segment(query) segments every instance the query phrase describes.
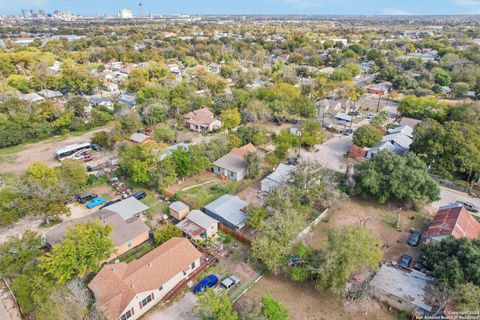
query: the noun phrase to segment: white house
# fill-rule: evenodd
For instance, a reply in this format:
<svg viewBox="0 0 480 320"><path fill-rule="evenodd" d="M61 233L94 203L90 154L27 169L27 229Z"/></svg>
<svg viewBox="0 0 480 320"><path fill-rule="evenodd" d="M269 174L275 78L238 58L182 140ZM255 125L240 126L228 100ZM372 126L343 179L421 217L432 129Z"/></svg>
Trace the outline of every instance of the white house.
<svg viewBox="0 0 480 320"><path fill-rule="evenodd" d="M127 263L123 262L105 265L88 285L94 296L99 309L107 320L133 320L138 319L167 295L172 289L189 281L192 274L204 263L203 254L199 251L185 238L173 238L140 258Z"/></svg>
<svg viewBox="0 0 480 320"><path fill-rule="evenodd" d="M279 185L286 183L289 179L291 174L295 169L296 167L292 165L279 164L277 168L271 174L264 178L261 182L261 191L267 193L271 191Z"/></svg>

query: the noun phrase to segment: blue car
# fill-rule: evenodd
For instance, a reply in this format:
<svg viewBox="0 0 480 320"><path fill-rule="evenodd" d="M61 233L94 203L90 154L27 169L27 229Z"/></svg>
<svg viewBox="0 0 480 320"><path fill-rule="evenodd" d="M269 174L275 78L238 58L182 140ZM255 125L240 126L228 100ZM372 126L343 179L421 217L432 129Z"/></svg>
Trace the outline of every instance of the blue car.
<svg viewBox="0 0 480 320"><path fill-rule="evenodd" d="M96 197L86 204L86 207L89 209L93 208L97 206L101 205L106 202L106 199L101 197Z"/></svg>
<svg viewBox="0 0 480 320"><path fill-rule="evenodd" d="M193 292L196 294L201 293L207 289L207 288L211 288L215 286L218 282L218 277L212 274L209 275L201 280L200 282L193 287Z"/></svg>

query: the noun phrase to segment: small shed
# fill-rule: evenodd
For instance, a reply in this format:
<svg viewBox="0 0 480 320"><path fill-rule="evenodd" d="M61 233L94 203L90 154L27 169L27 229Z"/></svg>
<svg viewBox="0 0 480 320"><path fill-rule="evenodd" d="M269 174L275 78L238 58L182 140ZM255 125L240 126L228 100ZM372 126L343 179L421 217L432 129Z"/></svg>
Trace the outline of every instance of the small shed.
<svg viewBox="0 0 480 320"><path fill-rule="evenodd" d="M186 204L180 201L177 201L170 204L169 209L170 215L179 221L183 220L188 214L190 211L190 207Z"/></svg>

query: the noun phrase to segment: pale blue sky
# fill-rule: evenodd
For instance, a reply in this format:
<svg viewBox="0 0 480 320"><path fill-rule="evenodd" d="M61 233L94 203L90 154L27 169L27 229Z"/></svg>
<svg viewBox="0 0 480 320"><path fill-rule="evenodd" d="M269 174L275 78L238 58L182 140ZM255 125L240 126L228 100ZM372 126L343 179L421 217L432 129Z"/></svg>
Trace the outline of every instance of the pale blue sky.
<svg viewBox="0 0 480 320"><path fill-rule="evenodd" d="M20 14L21 9L37 9L42 8L49 12L54 10L69 11L81 14L115 14L119 9L127 8L138 14L139 10L138 3L142 1L144 13L165 14L341 14L346 15L357 14L361 15L408 14L480 14L480 0L136 0L46 0L0 0L0 15L11 14Z"/></svg>

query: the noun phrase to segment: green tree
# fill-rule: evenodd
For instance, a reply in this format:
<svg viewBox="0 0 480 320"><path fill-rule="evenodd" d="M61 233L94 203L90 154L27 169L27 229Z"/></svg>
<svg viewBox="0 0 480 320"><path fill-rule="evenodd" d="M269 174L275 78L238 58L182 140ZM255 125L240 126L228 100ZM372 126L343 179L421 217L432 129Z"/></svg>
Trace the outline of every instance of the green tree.
<svg viewBox="0 0 480 320"><path fill-rule="evenodd" d="M234 128L238 126L239 125L241 120L241 116L237 108L232 108L234 109L228 109L223 112L220 117L221 120L225 128L229 130Z"/></svg>
<svg viewBox="0 0 480 320"><path fill-rule="evenodd" d="M75 277L81 277L88 271L97 271L100 267L100 263L109 258L114 248L114 244L110 237L112 227L109 225L103 226L98 221L82 224L78 224L73 228L68 229L65 235L65 239L61 243L57 244L53 247L51 252L40 258L40 267L46 275L52 276L58 283L63 284Z"/></svg>
<svg viewBox="0 0 480 320"><path fill-rule="evenodd" d="M252 179L253 179L257 178L260 173L261 160L259 156L254 152L249 152L244 156L246 164L247 172L247 178Z"/></svg>
<svg viewBox="0 0 480 320"><path fill-rule="evenodd" d="M147 185L154 185L155 181L154 173L156 168L156 165L159 161L158 151L157 150L158 146L154 143L145 143L141 144L135 144L124 149L120 156L119 166L125 171L132 180L138 183L143 183Z"/></svg>
<svg viewBox="0 0 480 320"><path fill-rule="evenodd" d="M321 125L317 120L313 119L307 119L301 126L300 130L301 132L301 143L303 147L310 148L315 145L323 143L326 138L326 134Z"/></svg>
<svg viewBox="0 0 480 320"><path fill-rule="evenodd" d="M103 148L111 148L115 142L109 132L105 131L100 131L93 134L92 139L91 138L92 143L97 144Z"/></svg>
<svg viewBox="0 0 480 320"><path fill-rule="evenodd" d="M176 134L174 130L169 127L168 125L161 123L159 123L154 127L153 132L153 137L154 137L156 141L163 142L170 144L174 143L176 138Z"/></svg>
<svg viewBox="0 0 480 320"><path fill-rule="evenodd" d="M161 191L162 190L171 185L177 180L177 175L174 162L172 157L167 157L159 163L156 174L157 182L157 190Z"/></svg>
<svg viewBox="0 0 480 320"><path fill-rule="evenodd" d="M57 174L59 178L66 186L69 193L79 192L87 183L88 174L85 165L81 162L77 160L63 160L60 167L57 167Z"/></svg>
<svg viewBox="0 0 480 320"><path fill-rule="evenodd" d="M372 147L380 143L383 137L383 133L377 126L369 125L363 125L354 132L353 137L353 143L361 147Z"/></svg>
<svg viewBox="0 0 480 320"><path fill-rule="evenodd" d="M268 320L288 320L289 318L289 314L287 309L279 302L272 297L271 294L267 293L262 297L262 302L263 306L262 313L266 316Z"/></svg>
<svg viewBox="0 0 480 320"><path fill-rule="evenodd" d="M381 249L382 242L367 229L363 227L346 227L329 234L328 245L325 255L325 263L321 270L320 285L325 288L341 288L350 280L351 276L367 267L375 270L378 269L379 263L383 257L383 253Z"/></svg>
<svg viewBox="0 0 480 320"><path fill-rule="evenodd" d="M200 319L205 320L237 320L238 318L237 312L233 310L230 300L226 291L221 292L223 293L218 294L214 291L209 288L197 298L198 304L195 308L195 312Z"/></svg>
<svg viewBox="0 0 480 320"><path fill-rule="evenodd" d="M176 226L172 224L166 224L154 230L153 235L154 242L156 246L160 245L164 243L172 238L177 237L182 237L182 230L180 229Z"/></svg>
<svg viewBox="0 0 480 320"><path fill-rule="evenodd" d="M446 103L440 102L434 97L424 97L406 96L400 103L398 110L402 116L408 117L412 117L417 119L432 118L439 120L444 119L448 109L448 105Z"/></svg>
<svg viewBox="0 0 480 320"><path fill-rule="evenodd" d="M23 235L19 236L20 235L13 236L0 245L0 255L3 259L0 259L0 276L12 279L23 274L25 274L35 269L38 257L40 257L43 253L42 249L45 244L42 240L40 235L35 232L27 230Z"/></svg>
<svg viewBox="0 0 480 320"><path fill-rule="evenodd" d="M432 271L433 275L438 281L441 286L448 288L454 288L458 285L462 285L467 283L471 283L476 286L480 286L480 241L467 238L463 238L457 239L451 236L445 238L438 244L424 244L421 248L421 253L427 268Z"/></svg>
<svg viewBox="0 0 480 320"><path fill-rule="evenodd" d="M381 203L394 199L402 201L424 200L431 202L439 199L440 190L438 184L429 174L426 166L418 157L413 154L409 153L405 156L400 156L386 151L382 151L374 156L369 162L365 162L355 165L356 172L355 177L358 191L365 197L370 196L374 197Z"/></svg>
<svg viewBox="0 0 480 320"><path fill-rule="evenodd" d="M433 171L448 178L452 178L454 174L459 172L469 175L474 172L480 172L480 135L476 129L477 125L473 125L468 123L462 123L454 121L447 121L442 125L434 120L428 119L415 127L414 132L414 140L411 146L411 150L417 154L431 167Z"/></svg>
<svg viewBox="0 0 480 320"><path fill-rule="evenodd" d="M46 186L58 183L59 180L56 172L54 168L50 168L46 163L40 162L32 162L27 168L25 175L25 177L42 185Z"/></svg>
<svg viewBox="0 0 480 320"><path fill-rule="evenodd" d="M331 79L335 81L351 81L353 78L352 72L348 69L344 67L339 67L341 68L336 68L330 76Z"/></svg>
<svg viewBox="0 0 480 320"><path fill-rule="evenodd" d="M480 287L476 286L471 283L468 283L457 286L456 291L456 300L458 304L458 311L469 312L473 310L478 310L479 306L480 296Z"/></svg>
<svg viewBox="0 0 480 320"><path fill-rule="evenodd" d="M269 196L267 200L267 205L274 206L270 210L270 217L261 223L253 240L252 245L252 255L266 266L269 271L278 272L280 267L285 264L287 257L291 250L294 240L304 225L304 220L305 208L300 205L297 197L297 193L290 187L285 186L284 188L274 190Z"/></svg>
<svg viewBox="0 0 480 320"><path fill-rule="evenodd" d="M435 83L441 86L448 86L451 82L451 77L448 71L444 70L440 68L434 68L433 67L432 72L434 76Z"/></svg>
<svg viewBox="0 0 480 320"><path fill-rule="evenodd" d="M247 225L248 225L256 229L260 226L262 222L266 219L268 215L268 211L265 208L261 207L256 207L258 208L253 207L249 207L246 211L247 213L247 217L246 221Z"/></svg>
<svg viewBox="0 0 480 320"><path fill-rule="evenodd" d="M387 112L385 111L380 111L379 113L374 116L370 122L372 124L378 126L382 126L387 122L388 118L389 117Z"/></svg>
<svg viewBox="0 0 480 320"><path fill-rule="evenodd" d="M88 101L85 97L81 96L73 96L67 101L66 106L67 109L73 110L75 116L83 118L87 117L86 116L86 109L89 105Z"/></svg>

